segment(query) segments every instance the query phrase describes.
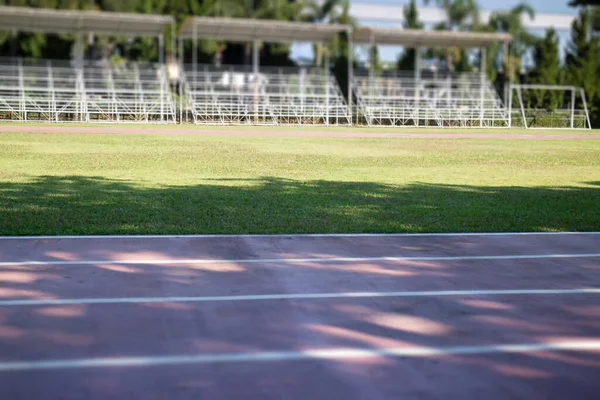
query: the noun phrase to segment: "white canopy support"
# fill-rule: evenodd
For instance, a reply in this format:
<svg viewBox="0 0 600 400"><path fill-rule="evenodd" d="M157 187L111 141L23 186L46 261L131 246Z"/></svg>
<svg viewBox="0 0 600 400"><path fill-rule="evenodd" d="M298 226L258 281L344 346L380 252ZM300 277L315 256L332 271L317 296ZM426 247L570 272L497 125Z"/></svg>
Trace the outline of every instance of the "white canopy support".
<svg viewBox="0 0 600 400"><path fill-rule="evenodd" d="M179 37L187 39L195 37L205 39L211 39L235 42L246 42L259 41L273 43L310 42L314 43L331 41L338 33L349 31L350 27L345 25L266 20L254 19L231 18L195 17L189 17L183 24L179 32Z"/></svg>
<svg viewBox="0 0 600 400"><path fill-rule="evenodd" d="M354 30L353 41L360 44L369 44L373 39L375 43L382 45L393 45L402 46L410 48L444 48L449 47L472 48L481 48L497 42L508 43L512 41L512 35L505 33L475 32L442 31L434 30L424 30L393 28L385 28L365 27Z"/></svg>
<svg viewBox="0 0 600 400"><path fill-rule="evenodd" d="M95 11L65 10L24 7L0 6L0 29L25 32L35 32L49 34L74 34L77 42L81 40L84 33L91 32L101 34L134 37L148 37L157 38L159 45L159 51L158 58L160 63L164 63L164 36L166 27L171 25L171 46L175 46L175 21L173 17L169 16L128 13L122 13ZM77 43L73 57L79 64L83 59L83 43Z"/></svg>
<svg viewBox="0 0 600 400"><path fill-rule="evenodd" d="M93 11L63 10L23 7L0 6L0 27L7 30L11 30L57 34L62 34L86 32L93 32L103 34L140 37L145 36L153 37L162 36L166 27L174 22L174 18L170 16Z"/></svg>

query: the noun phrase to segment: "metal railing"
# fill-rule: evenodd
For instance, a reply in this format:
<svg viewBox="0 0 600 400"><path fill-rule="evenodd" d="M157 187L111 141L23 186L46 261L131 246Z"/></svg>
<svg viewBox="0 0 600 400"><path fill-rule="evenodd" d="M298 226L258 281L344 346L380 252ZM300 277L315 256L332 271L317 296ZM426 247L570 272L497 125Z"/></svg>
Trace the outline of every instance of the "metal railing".
<svg viewBox="0 0 600 400"><path fill-rule="evenodd" d="M217 68L213 66L199 65L194 71L191 65L186 65L184 69L184 94L187 100L187 108L191 111L195 124L254 124L345 125L350 123L349 110L334 76L325 70L293 68L275 68L263 67L259 73L254 73L242 66Z"/></svg>
<svg viewBox="0 0 600 400"><path fill-rule="evenodd" d="M176 123L176 112L164 66L157 64L148 64L126 63L116 66L88 62L78 66L66 61L7 59L0 59L0 120L22 121L75 122L150 122Z"/></svg>
<svg viewBox="0 0 600 400"><path fill-rule="evenodd" d="M461 127L509 127L508 112L491 82L481 80L480 74L454 74L426 77L419 80L407 73L401 73L388 76L372 76L356 73L353 80L353 88L360 116L367 125Z"/></svg>

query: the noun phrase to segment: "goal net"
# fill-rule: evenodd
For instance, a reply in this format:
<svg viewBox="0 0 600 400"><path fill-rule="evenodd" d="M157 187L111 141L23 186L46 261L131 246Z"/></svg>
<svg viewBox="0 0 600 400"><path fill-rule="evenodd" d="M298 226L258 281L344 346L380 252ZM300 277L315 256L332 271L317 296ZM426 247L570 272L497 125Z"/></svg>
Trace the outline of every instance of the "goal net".
<svg viewBox="0 0 600 400"><path fill-rule="evenodd" d="M531 85L519 84L511 86L511 97L510 101L512 126L521 126L528 129L591 129L589 115L584 90L578 87L570 86L542 85Z"/></svg>

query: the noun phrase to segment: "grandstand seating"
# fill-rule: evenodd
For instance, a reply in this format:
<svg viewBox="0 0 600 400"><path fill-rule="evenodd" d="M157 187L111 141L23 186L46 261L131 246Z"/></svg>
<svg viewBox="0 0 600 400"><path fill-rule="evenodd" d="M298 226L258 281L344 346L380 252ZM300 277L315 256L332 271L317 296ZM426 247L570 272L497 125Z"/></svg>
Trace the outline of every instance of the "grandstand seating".
<svg viewBox="0 0 600 400"><path fill-rule="evenodd" d="M0 59L0 120L66 122L64 121L101 122L175 122L175 109L164 67L154 64L127 63L116 66L87 62L82 66L76 66L66 61L37 61L17 59Z"/></svg>
<svg viewBox="0 0 600 400"><path fill-rule="evenodd" d="M195 123L250 124L322 124L327 125L350 124L348 108L334 76L325 74L324 70L295 68L276 68L262 67L260 73L255 74L242 66L220 67L201 65L194 70L190 64L184 68L184 88L188 108L191 112Z"/></svg>
<svg viewBox="0 0 600 400"><path fill-rule="evenodd" d="M463 127L507 127L509 123L508 113L491 82L485 80L482 85L480 74L436 74L424 72L418 82L413 73L402 72L371 76L365 73L355 73L353 86L358 108L365 122L369 125Z"/></svg>

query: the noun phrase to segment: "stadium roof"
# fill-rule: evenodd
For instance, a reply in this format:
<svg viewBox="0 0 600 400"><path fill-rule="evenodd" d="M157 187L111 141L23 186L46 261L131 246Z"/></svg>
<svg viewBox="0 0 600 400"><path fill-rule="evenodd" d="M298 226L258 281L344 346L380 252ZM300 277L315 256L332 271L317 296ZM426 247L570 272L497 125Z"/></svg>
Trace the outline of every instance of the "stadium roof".
<svg viewBox="0 0 600 400"><path fill-rule="evenodd" d="M347 32L352 28L347 25L310 23L253 19L231 18L190 17L183 24L178 35L183 38L193 38L194 34L198 38L246 42L256 40L268 42L319 42L328 41L341 32Z"/></svg>
<svg viewBox="0 0 600 400"><path fill-rule="evenodd" d="M175 21L171 16L151 15L94 11L64 10L22 7L0 6L0 29L59 34L69 33L88 32L129 36L155 36L162 35L166 26Z"/></svg>
<svg viewBox="0 0 600 400"><path fill-rule="evenodd" d="M369 44L373 38L374 43L386 45L396 45L408 47L425 47L429 48L450 47L473 48L484 47L497 42L503 42L507 43L512 41L512 35L503 33L471 32L442 31L430 30L421 30L394 28L378 28L366 27L357 29L354 33L353 38L354 43Z"/></svg>

